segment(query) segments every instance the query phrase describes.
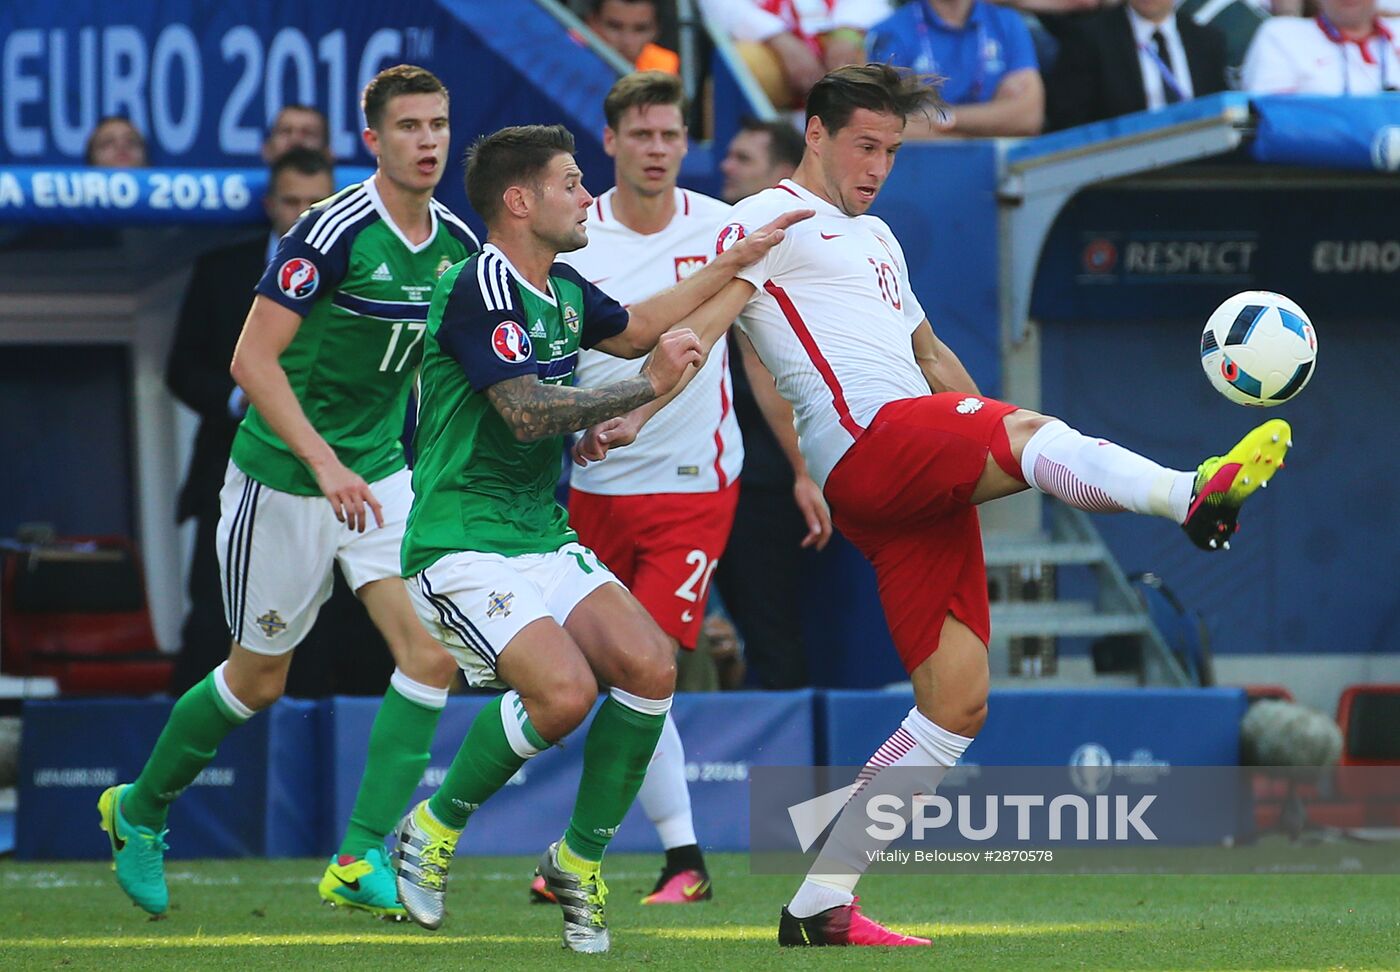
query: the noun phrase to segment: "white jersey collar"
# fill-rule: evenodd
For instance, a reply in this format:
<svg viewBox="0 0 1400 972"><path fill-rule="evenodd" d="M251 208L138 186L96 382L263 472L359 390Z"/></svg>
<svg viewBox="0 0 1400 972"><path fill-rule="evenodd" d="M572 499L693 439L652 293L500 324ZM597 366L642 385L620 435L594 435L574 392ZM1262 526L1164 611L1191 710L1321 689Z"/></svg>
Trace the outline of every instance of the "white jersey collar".
<svg viewBox="0 0 1400 972"><path fill-rule="evenodd" d="M527 280L517 269L500 248L493 243L489 242L482 247L483 253L491 253L498 257L521 286L552 305L557 306L557 301L551 293L546 293L541 291Z"/></svg>

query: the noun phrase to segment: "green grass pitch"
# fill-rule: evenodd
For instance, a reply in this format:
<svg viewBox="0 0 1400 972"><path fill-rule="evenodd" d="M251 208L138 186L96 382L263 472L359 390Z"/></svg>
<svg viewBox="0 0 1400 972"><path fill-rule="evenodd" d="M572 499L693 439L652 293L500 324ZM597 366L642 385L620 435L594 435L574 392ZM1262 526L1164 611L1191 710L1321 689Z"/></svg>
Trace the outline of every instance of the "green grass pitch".
<svg viewBox="0 0 1400 972"><path fill-rule="evenodd" d="M607 956L574 956L560 949L558 910L526 903L531 859L464 856L452 869L447 924L437 933L321 906L314 889L323 863L315 860L171 861L172 910L164 920L151 921L126 901L103 863L22 864L0 861L0 970L19 970L334 970L427 972L438 969L534 969L608 966L623 969L757 970L806 968L1047 970L1052 969L1400 969L1400 876L1171 876L1077 875L869 876L860 889L871 914L897 928L935 938L935 949L779 949L775 942L777 910L794 888L794 877L751 876L742 854L710 857L717 899L699 906L641 907L637 899L649 889L659 857L612 855L608 863L613 950Z"/></svg>

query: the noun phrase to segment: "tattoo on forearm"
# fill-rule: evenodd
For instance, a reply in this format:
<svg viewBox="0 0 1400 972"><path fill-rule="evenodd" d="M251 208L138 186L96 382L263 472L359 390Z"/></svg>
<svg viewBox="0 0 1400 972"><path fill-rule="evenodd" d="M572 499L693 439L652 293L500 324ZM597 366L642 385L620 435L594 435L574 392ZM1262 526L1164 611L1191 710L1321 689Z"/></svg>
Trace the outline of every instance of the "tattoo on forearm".
<svg viewBox="0 0 1400 972"><path fill-rule="evenodd" d="M577 388L542 384L536 376L528 375L499 382L486 389L486 395L509 427L522 439L531 441L575 431L626 413L654 399L656 395L649 380L642 374L609 385L592 388Z"/></svg>

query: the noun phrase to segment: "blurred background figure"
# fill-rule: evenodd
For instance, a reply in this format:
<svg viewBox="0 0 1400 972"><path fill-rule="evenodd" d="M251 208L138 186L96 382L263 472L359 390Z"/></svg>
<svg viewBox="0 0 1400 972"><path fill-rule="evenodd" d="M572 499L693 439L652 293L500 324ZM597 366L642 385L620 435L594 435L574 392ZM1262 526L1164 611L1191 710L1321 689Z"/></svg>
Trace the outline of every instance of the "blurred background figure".
<svg viewBox="0 0 1400 972"><path fill-rule="evenodd" d="M603 41L638 71L655 70L677 75L679 69L679 58L676 53L655 43L661 30L656 0L593 0L585 20L586 25Z"/></svg>
<svg viewBox="0 0 1400 972"><path fill-rule="evenodd" d="M324 154L329 162L335 163L329 144L329 126L326 116L316 107L298 104L287 104L278 112L269 128L262 147L262 155L264 162L270 165L290 149L297 148L311 149Z"/></svg>
<svg viewBox="0 0 1400 972"><path fill-rule="evenodd" d="M780 442L765 411L779 410L791 427L791 414L748 339L735 328L729 333L735 415L744 440L745 458L740 493L726 557L721 559L714 581L722 605L705 622L722 689L738 687L748 675L757 686L770 689L798 688L810 684L801 627L801 584L808 557L805 546L824 547L830 534L829 522L817 525L815 538L807 516L821 495L808 476L793 433ZM720 168L724 178L722 199L730 205L791 177L804 152L804 137L785 120L763 121L748 118L731 141Z"/></svg>
<svg viewBox="0 0 1400 972"><path fill-rule="evenodd" d="M85 163L92 166L115 168L142 168L148 165L146 142L144 137L131 121L122 116L109 116L99 119L85 147Z"/></svg>
<svg viewBox="0 0 1400 972"><path fill-rule="evenodd" d="M724 180L720 198L732 204L769 187L792 175L804 152L804 136L784 120L764 121L749 117L742 120L740 130L732 139L719 168Z"/></svg>
<svg viewBox="0 0 1400 972"><path fill-rule="evenodd" d="M905 131L906 139L933 138L952 136L979 137L1029 136L1041 133L1044 121L1045 93L1029 28L1019 11L977 0L913 0L871 29L866 39L869 60L910 68L918 73L941 76L941 94L951 108L931 118L911 117Z"/></svg>
<svg viewBox="0 0 1400 972"><path fill-rule="evenodd" d="M1372 95L1382 91L1400 90L1400 53L1396 47L1395 35L1400 33L1400 18L1378 16L1377 0L1320 0L1320 11L1315 19L1275 17L1260 26L1250 45L1243 68L1242 86L1246 91L1259 94Z"/></svg>
<svg viewBox="0 0 1400 972"><path fill-rule="evenodd" d="M895 5L889 0L700 0L701 7L714 28L733 39L738 53L774 106L781 110L801 108L812 85L831 69L865 60L865 31L890 14Z"/></svg>
<svg viewBox="0 0 1400 972"><path fill-rule="evenodd" d="M1196 24L1187 14L1173 11L1173 0L1128 0L1127 4L1083 18L1066 37L1047 85L1050 128L1064 128L1166 106L1226 89L1226 43L1224 34L1215 28Z"/></svg>

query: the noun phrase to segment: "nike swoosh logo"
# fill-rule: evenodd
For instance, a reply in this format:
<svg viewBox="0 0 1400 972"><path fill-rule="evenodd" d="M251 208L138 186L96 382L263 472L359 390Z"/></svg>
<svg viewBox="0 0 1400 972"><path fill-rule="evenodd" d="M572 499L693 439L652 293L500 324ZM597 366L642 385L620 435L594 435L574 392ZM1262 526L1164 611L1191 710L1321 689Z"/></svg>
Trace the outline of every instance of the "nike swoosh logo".
<svg viewBox="0 0 1400 972"><path fill-rule="evenodd" d="M703 880L688 886L683 886L682 891L686 897L692 896L701 891L708 885L708 881Z"/></svg>
<svg viewBox="0 0 1400 972"><path fill-rule="evenodd" d="M830 240L838 238L844 234L828 234L824 233L820 233L821 238L825 240Z"/></svg>
<svg viewBox="0 0 1400 972"><path fill-rule="evenodd" d="M339 878L346 889L358 892L361 886L358 878L352 881L347 881L342 878Z"/></svg>

